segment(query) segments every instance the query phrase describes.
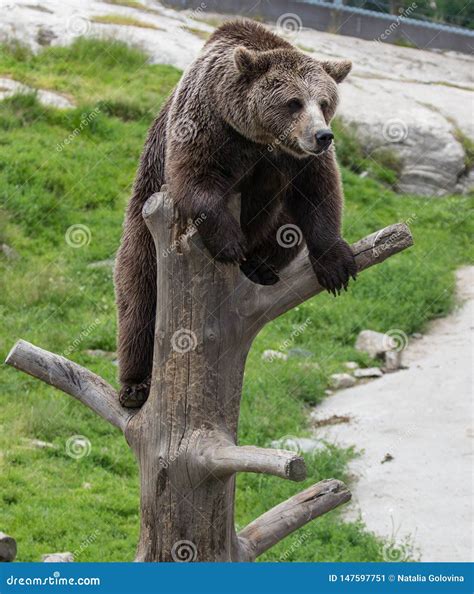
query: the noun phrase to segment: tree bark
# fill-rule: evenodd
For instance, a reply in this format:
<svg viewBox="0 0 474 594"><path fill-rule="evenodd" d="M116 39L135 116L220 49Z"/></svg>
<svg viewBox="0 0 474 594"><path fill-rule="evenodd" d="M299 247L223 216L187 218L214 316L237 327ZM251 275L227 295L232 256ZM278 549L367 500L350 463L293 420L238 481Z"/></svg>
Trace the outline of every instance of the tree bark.
<svg viewBox="0 0 474 594"><path fill-rule="evenodd" d="M136 561L251 561L297 528L350 499L350 493L339 480L322 481L269 511L236 535L234 525L235 472L263 472L298 482L306 477L304 460L292 452L236 445L242 384L246 357L254 337L267 322L321 291L306 254L302 253L285 271L281 281L272 287L257 286L242 275L238 267L221 264L211 259L195 230L191 229L182 237L177 237L173 207L165 191L152 196L145 205L143 215L155 242L157 253L157 303L153 373L150 397L139 411L126 410L119 405L113 388L97 376L70 361L20 340L6 359L8 363L76 397L104 418L122 430L139 463L141 482L141 525ZM359 271L379 262L411 245L411 235L406 225L397 224L380 231L352 245Z"/></svg>

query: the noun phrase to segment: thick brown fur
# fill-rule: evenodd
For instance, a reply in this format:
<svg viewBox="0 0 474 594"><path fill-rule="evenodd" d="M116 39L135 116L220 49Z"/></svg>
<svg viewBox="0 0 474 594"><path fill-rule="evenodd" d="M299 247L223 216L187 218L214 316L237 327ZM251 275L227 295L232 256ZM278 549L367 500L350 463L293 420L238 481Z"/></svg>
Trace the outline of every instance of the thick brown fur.
<svg viewBox="0 0 474 594"><path fill-rule="evenodd" d="M239 265L253 282L268 284L278 282L278 272L293 259L305 240L314 270L321 285L335 294L347 286L350 276L355 277L356 267L350 248L341 236L342 189L333 147L327 134L338 100L337 85L349 72L351 65L348 61L320 61L304 54L260 24L240 20L226 23L213 34L194 63L189 67L151 127L142 156L126 218L115 273L119 328L118 343L122 404L137 407L146 399L151 372L156 301L156 258L154 245L140 213L147 199L165 183L183 221L194 220L205 246L216 260ZM240 226L227 208L228 200L238 191L241 195ZM295 238L287 244L281 237L287 231ZM323 131L326 135L324 141L316 140Z"/></svg>

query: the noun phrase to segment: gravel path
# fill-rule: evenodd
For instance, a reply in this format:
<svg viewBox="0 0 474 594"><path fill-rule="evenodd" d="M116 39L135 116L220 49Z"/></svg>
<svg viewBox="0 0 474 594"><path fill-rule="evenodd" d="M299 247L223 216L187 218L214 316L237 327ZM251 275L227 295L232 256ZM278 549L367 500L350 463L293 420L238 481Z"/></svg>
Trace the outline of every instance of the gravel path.
<svg viewBox="0 0 474 594"><path fill-rule="evenodd" d="M474 267L458 270L457 280L460 306L452 315L434 323L423 339L411 340L404 353L404 361L410 368L354 388L341 391L330 397L317 409L317 418L322 419L335 415L350 415L351 422L318 429L317 436L345 446L352 445L364 450L362 455L352 463L352 471L356 478L352 486L353 500L346 512L351 519L360 515L370 530L400 545L386 551L387 559L400 560L414 551L422 561L473 561L473 499L472 492L473 470L472 333L473 325ZM382 462L388 454L394 458Z"/></svg>

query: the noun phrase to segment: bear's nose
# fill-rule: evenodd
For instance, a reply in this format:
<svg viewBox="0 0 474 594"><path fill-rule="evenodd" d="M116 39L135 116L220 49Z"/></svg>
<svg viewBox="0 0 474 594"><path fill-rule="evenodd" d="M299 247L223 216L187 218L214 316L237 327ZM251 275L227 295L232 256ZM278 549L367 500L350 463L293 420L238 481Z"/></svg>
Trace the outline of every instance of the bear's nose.
<svg viewBox="0 0 474 594"><path fill-rule="evenodd" d="M319 147L323 148L327 148L330 144L334 137L333 132L329 129L322 129L317 131L315 135L316 141Z"/></svg>

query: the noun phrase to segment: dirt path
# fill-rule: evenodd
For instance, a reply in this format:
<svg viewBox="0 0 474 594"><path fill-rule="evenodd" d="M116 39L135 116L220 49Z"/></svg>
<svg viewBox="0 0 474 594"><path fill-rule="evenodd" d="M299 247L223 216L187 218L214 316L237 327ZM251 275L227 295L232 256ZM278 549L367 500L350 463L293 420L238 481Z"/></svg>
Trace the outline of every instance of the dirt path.
<svg viewBox="0 0 474 594"><path fill-rule="evenodd" d="M452 315L434 323L423 339L411 341L404 353L404 361L409 368L348 390L341 391L327 399L317 410L317 417L321 419L335 415L350 415L352 422L318 429L317 436L345 446L352 445L364 450L363 455L352 463L352 470L356 478L352 486L353 500L347 512L350 518L361 516L369 529L402 545L387 552L387 556L402 560L410 549L402 546L407 537L422 561L472 561L474 557L472 524L473 510L472 488L473 474L472 333L473 325L474 267L461 269L457 275L460 306ZM394 457L381 464L387 454Z"/></svg>

